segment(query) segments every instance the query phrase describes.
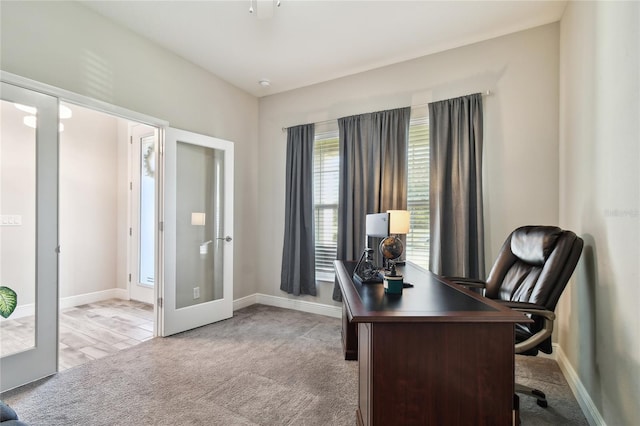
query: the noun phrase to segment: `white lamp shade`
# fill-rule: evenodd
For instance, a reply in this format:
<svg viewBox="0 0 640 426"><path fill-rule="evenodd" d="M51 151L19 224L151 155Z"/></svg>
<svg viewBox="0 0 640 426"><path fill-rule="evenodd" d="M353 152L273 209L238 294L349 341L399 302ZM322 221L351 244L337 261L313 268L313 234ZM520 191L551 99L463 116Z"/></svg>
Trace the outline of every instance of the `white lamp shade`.
<svg viewBox="0 0 640 426"><path fill-rule="evenodd" d="M410 229L410 212L406 210L388 210L390 223L389 226L389 234L408 234Z"/></svg>

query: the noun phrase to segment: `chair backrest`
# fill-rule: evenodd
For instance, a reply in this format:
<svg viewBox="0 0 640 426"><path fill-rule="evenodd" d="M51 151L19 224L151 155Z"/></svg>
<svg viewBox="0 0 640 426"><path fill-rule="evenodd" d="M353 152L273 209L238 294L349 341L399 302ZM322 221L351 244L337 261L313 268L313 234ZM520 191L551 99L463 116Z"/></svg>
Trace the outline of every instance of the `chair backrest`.
<svg viewBox="0 0 640 426"><path fill-rule="evenodd" d="M487 279L486 296L493 299L532 303L543 306L549 310L553 311L577 264L583 247L583 240L570 231L552 226L524 226L513 231L504 243Z"/></svg>

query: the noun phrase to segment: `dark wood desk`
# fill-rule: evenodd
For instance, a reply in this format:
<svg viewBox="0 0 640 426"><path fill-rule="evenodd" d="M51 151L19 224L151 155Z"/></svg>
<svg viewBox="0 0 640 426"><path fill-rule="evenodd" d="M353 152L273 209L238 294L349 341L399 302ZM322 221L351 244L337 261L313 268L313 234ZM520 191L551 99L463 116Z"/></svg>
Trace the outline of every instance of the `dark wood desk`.
<svg viewBox="0 0 640 426"><path fill-rule="evenodd" d="M433 274L410 264L401 269L406 281L414 284L414 288L405 288L402 295L385 295L382 284L361 284L352 280L353 262L335 261L336 273L344 300L343 339L346 355L349 343L357 342L357 356L359 364L359 390L357 418L358 425L512 425L517 414L514 409L514 322L528 322L525 316L507 309L472 292L440 279ZM352 334L357 324L357 338Z"/></svg>

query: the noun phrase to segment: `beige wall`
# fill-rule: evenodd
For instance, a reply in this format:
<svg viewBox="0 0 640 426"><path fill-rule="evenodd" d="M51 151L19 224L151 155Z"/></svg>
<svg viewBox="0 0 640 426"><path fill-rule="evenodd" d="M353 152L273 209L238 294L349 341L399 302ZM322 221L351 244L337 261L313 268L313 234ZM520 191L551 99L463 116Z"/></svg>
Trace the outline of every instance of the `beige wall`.
<svg viewBox="0 0 640 426"><path fill-rule="evenodd" d="M0 40L2 70L168 121L171 126L229 140L235 142L235 212L234 247L236 260L234 298L255 293L256 257L257 164L258 122L258 102L256 98L169 52L114 24L75 2L2 2Z"/></svg>
<svg viewBox="0 0 640 426"><path fill-rule="evenodd" d="M522 224L558 224L558 47L559 27L556 23L336 80L260 99L259 194L259 252L270 254L259 258L261 269L259 291L270 295L287 296L279 288L284 223L286 134L280 128L292 125L335 119L344 116L430 102L491 89L492 95L484 98L485 131L484 164L484 186L487 262L491 264L509 232ZM331 304L331 284L320 283L317 298L305 296L306 300Z"/></svg>
<svg viewBox="0 0 640 426"><path fill-rule="evenodd" d="M561 21L560 116L560 223L584 237L585 248L572 283L561 299L559 307L559 345L605 423L609 425L640 425L640 317L638 305L640 296L640 2L570 2Z"/></svg>
<svg viewBox="0 0 640 426"><path fill-rule="evenodd" d="M71 120L64 120L65 131L60 134L59 151L59 240L61 248L59 259L59 296L63 298L117 288L117 265L116 261L118 253L117 236L120 234L117 221L118 193L126 190L126 185L118 189L118 162L117 153L118 147L117 118L86 109L73 107L74 115Z"/></svg>

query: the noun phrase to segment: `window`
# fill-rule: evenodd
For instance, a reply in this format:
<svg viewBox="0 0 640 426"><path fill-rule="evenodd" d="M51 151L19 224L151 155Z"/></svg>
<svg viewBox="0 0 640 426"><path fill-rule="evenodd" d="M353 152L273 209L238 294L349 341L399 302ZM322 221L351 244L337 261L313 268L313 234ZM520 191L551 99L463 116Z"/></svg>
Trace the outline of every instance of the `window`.
<svg viewBox="0 0 640 426"><path fill-rule="evenodd" d="M339 187L339 154L338 131L316 133L314 144L314 207L316 279L324 281L334 281L334 271L333 262L336 258L337 254L338 201Z"/></svg>
<svg viewBox="0 0 640 426"><path fill-rule="evenodd" d="M408 186L407 207L411 215L411 222L410 231L406 238L406 246L405 251L407 260L427 269L429 264L430 230L429 199L429 164L430 160L429 149L429 129L426 109L413 108L410 124L408 150Z"/></svg>
<svg viewBox="0 0 640 426"><path fill-rule="evenodd" d="M338 131L332 131L316 133L314 144L314 202L316 279L322 281L334 281L333 261L336 259L337 251L338 196L339 192L339 146ZM406 237L405 252L406 260L428 269L430 240L429 233L429 132L427 108L413 108L410 124L408 150L408 190L407 207L411 215L411 223L410 232Z"/></svg>

